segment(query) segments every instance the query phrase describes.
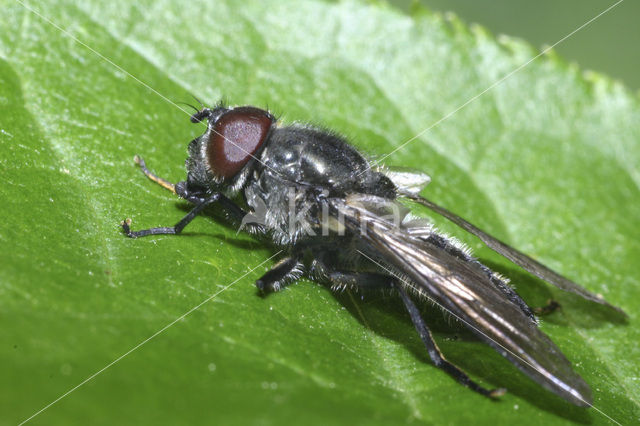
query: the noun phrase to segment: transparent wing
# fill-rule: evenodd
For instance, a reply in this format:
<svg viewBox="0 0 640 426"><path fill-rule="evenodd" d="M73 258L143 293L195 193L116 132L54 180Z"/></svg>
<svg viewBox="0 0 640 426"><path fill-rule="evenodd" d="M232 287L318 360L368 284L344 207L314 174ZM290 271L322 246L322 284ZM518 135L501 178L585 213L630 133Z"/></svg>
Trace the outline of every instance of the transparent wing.
<svg viewBox="0 0 640 426"><path fill-rule="evenodd" d="M424 240L412 237L401 227L394 225L391 221L382 219L365 206L371 199L358 199L351 197L346 200L332 199L331 204L335 213L342 217L347 228L360 235L368 256L409 277L411 281L403 280L407 287L431 299L458 318L482 339L540 385L579 406L589 406L592 400L590 388L572 368L570 363L557 347L518 306L508 300L504 293L498 289L478 267L446 252Z"/></svg>
<svg viewBox="0 0 640 426"><path fill-rule="evenodd" d="M601 295L594 294L577 284L561 275L523 253L490 235L453 213L423 197L416 195L409 195L408 198L426 207L448 219L468 232L472 233L479 238L490 248L534 275L550 283L563 290L579 295L584 298L589 300L612 308L626 317L626 313L621 309L608 303Z"/></svg>

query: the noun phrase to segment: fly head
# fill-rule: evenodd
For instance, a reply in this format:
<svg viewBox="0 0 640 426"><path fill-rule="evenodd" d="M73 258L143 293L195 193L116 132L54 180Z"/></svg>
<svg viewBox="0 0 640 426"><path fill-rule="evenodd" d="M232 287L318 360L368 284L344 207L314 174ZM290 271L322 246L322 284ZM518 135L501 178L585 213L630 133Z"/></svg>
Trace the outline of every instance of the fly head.
<svg viewBox="0 0 640 426"><path fill-rule="evenodd" d="M276 121L275 117L265 110L249 106L230 108L219 106L212 109L204 108L191 116L191 121L195 124L206 119L208 123L205 133L191 142L189 146L189 157L186 163L188 174L187 185L193 189L216 191L230 189L238 189L246 178L248 171L255 162L256 157L265 144Z"/></svg>

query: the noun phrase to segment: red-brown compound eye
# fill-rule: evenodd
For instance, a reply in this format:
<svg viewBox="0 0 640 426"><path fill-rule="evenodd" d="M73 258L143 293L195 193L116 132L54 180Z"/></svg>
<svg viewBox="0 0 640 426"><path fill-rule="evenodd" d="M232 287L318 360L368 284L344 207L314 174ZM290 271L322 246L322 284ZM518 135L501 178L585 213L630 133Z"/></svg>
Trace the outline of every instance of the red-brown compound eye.
<svg viewBox="0 0 640 426"><path fill-rule="evenodd" d="M226 112L218 118L213 127L214 131L210 133L209 143L207 149L207 157L211 170L216 176L224 178L232 178L243 168L262 145L266 139L270 129L275 120L267 111L252 107L238 107Z"/></svg>

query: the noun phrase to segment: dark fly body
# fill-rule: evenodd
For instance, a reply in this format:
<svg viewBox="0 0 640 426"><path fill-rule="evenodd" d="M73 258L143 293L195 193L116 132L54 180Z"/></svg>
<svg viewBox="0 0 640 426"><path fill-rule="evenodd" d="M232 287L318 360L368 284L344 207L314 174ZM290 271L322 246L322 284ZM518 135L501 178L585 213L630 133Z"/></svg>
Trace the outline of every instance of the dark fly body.
<svg viewBox="0 0 640 426"><path fill-rule="evenodd" d="M192 122L208 121L206 133L190 142L186 181L173 184L152 174L141 159L136 159L148 177L194 205L193 209L175 226L132 231L128 220L121 224L128 237L180 233L186 225L208 206L216 203L245 229L269 239L287 254L255 283L262 292L277 291L304 275L334 288L371 289L394 289L402 300L434 364L471 389L489 397L504 394L504 389L486 389L475 382L441 354L414 302L417 296L425 296L456 317L472 331L537 383L575 405L590 406L592 401L590 388L576 372L557 346L540 330L533 311L502 277L478 261L461 244L436 232L430 224L411 216L399 201L401 197L422 204L480 238L488 246L535 275L562 289L621 312L606 301L418 194L430 180L421 172L376 168L338 134L303 125L279 126L275 117L267 111L252 106L231 108L221 105L211 109L205 107L192 116Z"/></svg>

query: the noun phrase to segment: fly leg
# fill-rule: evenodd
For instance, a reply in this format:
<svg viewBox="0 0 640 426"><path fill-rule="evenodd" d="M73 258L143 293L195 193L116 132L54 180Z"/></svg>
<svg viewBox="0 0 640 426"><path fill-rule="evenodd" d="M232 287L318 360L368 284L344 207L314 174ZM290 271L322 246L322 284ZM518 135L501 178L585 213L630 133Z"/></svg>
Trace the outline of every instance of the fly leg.
<svg viewBox="0 0 640 426"><path fill-rule="evenodd" d="M203 210L209 205L220 200L221 194L217 193L205 199L197 205L173 227L158 227L137 231L132 231L130 228L131 219L127 219L121 223L123 230L127 236L134 238L152 235L174 234L178 234Z"/></svg>
<svg viewBox="0 0 640 426"><path fill-rule="evenodd" d="M331 288L334 290L349 288L354 288L366 290L381 289L389 289L392 287L390 283L390 276L378 273L360 272L331 271L327 273L327 279L331 284Z"/></svg>
<svg viewBox="0 0 640 426"><path fill-rule="evenodd" d="M200 192L194 192L188 189L186 182L179 182L174 184L154 174L148 169L144 160L140 157L136 155L133 160L139 165L141 170L149 179L195 205L196 206L173 227L159 227L136 231L131 231L130 226L131 222L129 218L121 223L123 230L128 237L135 238L151 235L178 234L203 210L209 205L218 202L228 212L230 216L239 221L247 214L244 210L227 197L220 193L207 194ZM254 228L258 231L262 230L259 226Z"/></svg>
<svg viewBox="0 0 640 426"><path fill-rule="evenodd" d="M552 299L549 299L546 304L546 305L539 307L534 308L533 310L536 314L541 316L546 315L548 315L554 312L562 306L556 301Z"/></svg>
<svg viewBox="0 0 640 426"><path fill-rule="evenodd" d="M341 288L353 287L354 288L391 288L389 277L385 275L377 273L355 272L347 272L330 270L323 264L319 260L315 259L312 263L312 273L315 278L328 281L334 290ZM278 291L290 283L300 278L303 272L303 265L301 261L302 256L302 252L296 252L292 256L284 258L274 265L274 267L257 280L255 284L261 292L266 293Z"/></svg>
<svg viewBox="0 0 640 426"><path fill-rule="evenodd" d="M400 295L403 302L420 337L424 343L431 359L435 366L445 371L460 383L485 396L493 398L503 395L506 391L502 388L490 390L479 385L468 377L463 371L445 359L436 344L418 309L401 284L399 284L397 278L380 273L370 272L345 272L328 269L326 265L316 259L313 263L312 272L321 279L323 278L331 283L332 289L347 288L372 289L396 289Z"/></svg>
<svg viewBox="0 0 640 426"><path fill-rule="evenodd" d="M194 218L208 206L217 202L234 218L240 221L246 212L231 200L220 193L213 193L204 198L189 194L184 197L182 197L197 205L175 225L172 227L159 227L136 231L131 231L130 226L131 220L127 219L121 223L123 230L128 237L135 238L150 235L175 234L179 234ZM260 224L252 227L253 232L262 232L263 230ZM178 189L183 182L179 182L175 187Z"/></svg>
<svg viewBox="0 0 640 426"><path fill-rule="evenodd" d="M391 276L380 273L372 272L357 272L340 270L333 265L329 266L329 264L325 263L326 259L315 258L311 264L311 274L313 279L326 282L331 286L331 289L335 291L349 288L367 290L372 289L391 289Z"/></svg>
<svg viewBox="0 0 640 426"><path fill-rule="evenodd" d="M294 255L294 256L283 258L272 267L272 269L267 272L259 279L254 283L263 294L271 292L275 292L280 290L290 283L301 277L303 270L299 255Z"/></svg>
<svg viewBox="0 0 640 426"><path fill-rule="evenodd" d="M175 185L167 180L157 176L148 169L145 162L142 158L135 154L134 160L140 167L141 171L151 180L156 183L168 190L176 193Z"/></svg>
<svg viewBox="0 0 640 426"><path fill-rule="evenodd" d="M485 396L493 398L503 395L506 391L504 388L489 390L479 385L472 380L460 369L445 359L434 341L430 331L420 315L419 310L401 285L394 283L394 287L399 293L404 304L419 335L426 347L430 357L435 366L445 371L460 383Z"/></svg>
<svg viewBox="0 0 640 426"><path fill-rule="evenodd" d="M445 359L436 344L417 307L403 288L394 277L380 273L331 271L326 269L325 265L316 260L313 267L321 269L321 273L331 284L333 289L342 288L379 289L386 289L395 288L399 293L404 304L419 335L426 347L429 355L435 366L445 371L460 383L485 396L493 398L503 395L506 391L502 388L490 390L479 385L468 377L463 371Z"/></svg>

